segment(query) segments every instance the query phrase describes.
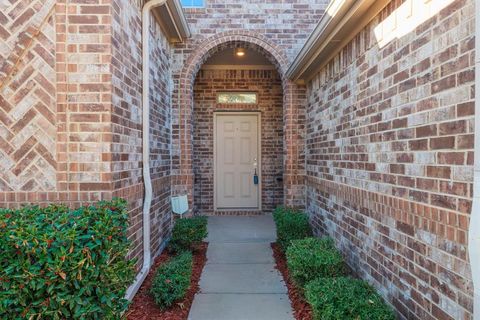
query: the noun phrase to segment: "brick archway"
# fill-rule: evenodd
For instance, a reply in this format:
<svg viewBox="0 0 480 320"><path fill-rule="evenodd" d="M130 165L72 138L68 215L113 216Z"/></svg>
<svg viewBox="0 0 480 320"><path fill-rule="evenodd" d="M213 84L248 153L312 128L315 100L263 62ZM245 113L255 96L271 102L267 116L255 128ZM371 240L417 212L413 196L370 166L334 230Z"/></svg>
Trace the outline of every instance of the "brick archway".
<svg viewBox="0 0 480 320"><path fill-rule="evenodd" d="M296 85L284 76L289 66L289 61L282 48L264 36L252 31L235 30L224 32L200 41L196 44L176 80L176 97L174 107L174 114L178 121L174 126L172 141L174 153L172 164L172 193L177 194L188 194L191 209L193 205L193 193L194 179L192 155L193 149L192 143L193 125L193 89L196 76L206 60L216 52L229 48L242 46L256 51L264 55L276 68L282 80L283 99L284 141L283 147L284 181L284 201L285 205L300 207L304 206L304 144L303 119L305 118L306 92L305 87Z"/></svg>

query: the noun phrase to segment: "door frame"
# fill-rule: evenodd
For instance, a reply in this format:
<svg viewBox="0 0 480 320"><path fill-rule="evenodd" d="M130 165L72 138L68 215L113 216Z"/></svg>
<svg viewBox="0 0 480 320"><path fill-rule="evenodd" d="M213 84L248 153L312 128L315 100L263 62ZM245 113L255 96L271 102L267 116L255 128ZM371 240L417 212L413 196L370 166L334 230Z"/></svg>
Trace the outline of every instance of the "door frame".
<svg viewBox="0 0 480 320"><path fill-rule="evenodd" d="M241 211L262 210L262 160L262 145L261 118L261 111L214 111L213 114L213 163L214 168L213 183L214 211L220 210L225 211ZM216 158L217 150L217 116L224 116L229 114L230 116L239 115L253 115L257 117L257 173L259 178L258 191L258 208L224 208L218 209L217 202L217 162Z"/></svg>

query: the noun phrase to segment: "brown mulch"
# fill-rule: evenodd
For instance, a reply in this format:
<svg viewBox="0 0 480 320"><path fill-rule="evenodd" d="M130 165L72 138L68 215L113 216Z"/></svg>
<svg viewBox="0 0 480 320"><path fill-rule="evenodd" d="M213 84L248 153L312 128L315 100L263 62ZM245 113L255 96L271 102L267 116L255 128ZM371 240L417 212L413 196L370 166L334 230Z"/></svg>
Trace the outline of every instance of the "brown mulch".
<svg viewBox="0 0 480 320"><path fill-rule="evenodd" d="M280 247L277 243L271 243L274 258L276 262L276 269L279 270L282 275L287 286L289 297L290 298L294 313L295 320L312 320L312 311L310 306L305 300L302 293L295 286L289 276L287 266L286 258Z"/></svg>
<svg viewBox="0 0 480 320"><path fill-rule="evenodd" d="M184 300L176 304L170 309L163 311L157 307L149 293L150 288L156 271L159 266L168 260L172 256L166 250L158 257L156 258L151 270L133 300L126 314L127 320L145 320L149 319L168 320L186 320L188 316L193 300L194 296L198 291L199 287L198 283L204 266L206 262L206 254L208 243L203 242L193 253L193 267L190 287Z"/></svg>

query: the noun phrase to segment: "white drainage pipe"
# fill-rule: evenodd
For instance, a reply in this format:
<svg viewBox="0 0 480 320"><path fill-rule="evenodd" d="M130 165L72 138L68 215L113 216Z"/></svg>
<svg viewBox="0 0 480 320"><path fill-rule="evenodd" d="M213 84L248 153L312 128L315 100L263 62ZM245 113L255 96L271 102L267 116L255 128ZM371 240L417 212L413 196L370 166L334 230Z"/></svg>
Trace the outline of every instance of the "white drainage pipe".
<svg viewBox="0 0 480 320"><path fill-rule="evenodd" d="M471 214L469 228L469 241L468 246L474 292L474 320L480 320L480 50L480 0L475 0L475 50L475 134L474 157L474 179L473 184L474 188L472 209Z"/></svg>
<svg viewBox="0 0 480 320"><path fill-rule="evenodd" d="M138 290L148 274L152 263L150 243L150 211L153 191L150 173L150 137L150 125L149 121L150 117L149 89L149 71L150 67L149 54L149 41L150 11L154 8L165 4L167 0L151 0L144 5L142 11L142 89L142 118L143 162L143 177L145 193L143 207L143 265L141 271L138 273L134 282L128 289L126 295L126 299L132 300Z"/></svg>

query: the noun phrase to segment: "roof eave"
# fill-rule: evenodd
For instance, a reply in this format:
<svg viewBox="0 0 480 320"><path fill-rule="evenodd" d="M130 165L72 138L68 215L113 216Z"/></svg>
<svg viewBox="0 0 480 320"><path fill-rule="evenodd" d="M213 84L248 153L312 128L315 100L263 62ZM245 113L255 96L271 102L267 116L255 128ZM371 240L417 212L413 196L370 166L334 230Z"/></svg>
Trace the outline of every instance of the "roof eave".
<svg viewBox="0 0 480 320"><path fill-rule="evenodd" d="M170 43L174 43L183 42L191 36L190 28L185 17L184 12L179 0L167 0L164 5L159 6L152 9L154 17L167 37Z"/></svg>
<svg viewBox="0 0 480 320"><path fill-rule="evenodd" d="M300 83L305 83L312 79L316 73L320 70L346 45L350 42L352 38L362 30L391 0L333 0L327 8L324 15L287 71L287 77L293 81Z"/></svg>

